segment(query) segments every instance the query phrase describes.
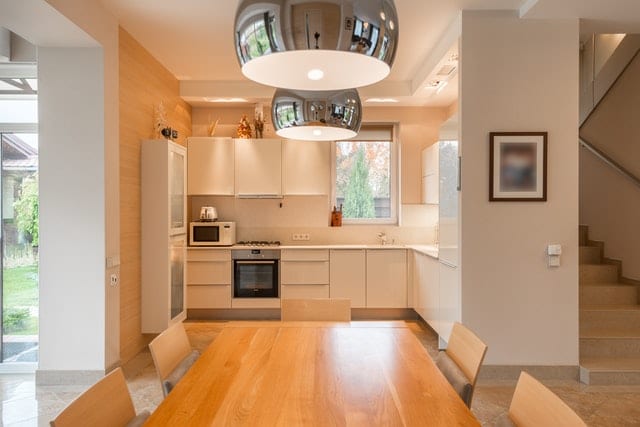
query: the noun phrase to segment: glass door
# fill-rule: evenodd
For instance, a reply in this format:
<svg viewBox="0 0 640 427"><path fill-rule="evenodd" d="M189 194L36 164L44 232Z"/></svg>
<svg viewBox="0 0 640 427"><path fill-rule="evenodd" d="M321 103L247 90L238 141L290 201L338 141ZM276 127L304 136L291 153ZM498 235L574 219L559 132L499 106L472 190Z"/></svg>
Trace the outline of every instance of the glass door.
<svg viewBox="0 0 640 427"><path fill-rule="evenodd" d="M170 309L171 311L170 318L173 319L185 312L185 298L186 282L185 277L186 273L185 269L186 249L186 237L183 235L171 238L170 245L170 273L171 279L170 302Z"/></svg>
<svg viewBox="0 0 640 427"><path fill-rule="evenodd" d="M0 206L2 222L1 231L1 257L2 273L1 280L2 318L2 362L38 362L38 309L39 305L38 276L39 201L38 194L38 139L36 133L0 132L1 146L0 152L2 168L1 175L1 202Z"/></svg>
<svg viewBox="0 0 640 427"><path fill-rule="evenodd" d="M169 183L170 235L186 234L186 149L170 142L169 147Z"/></svg>

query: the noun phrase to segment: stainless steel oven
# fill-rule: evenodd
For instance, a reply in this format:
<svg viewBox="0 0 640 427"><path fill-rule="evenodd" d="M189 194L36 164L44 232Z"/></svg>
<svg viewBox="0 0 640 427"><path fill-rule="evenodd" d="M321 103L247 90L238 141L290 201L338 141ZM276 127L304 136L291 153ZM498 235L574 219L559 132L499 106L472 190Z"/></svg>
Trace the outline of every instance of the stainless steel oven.
<svg viewBox="0 0 640 427"><path fill-rule="evenodd" d="M232 250L234 291L234 298L275 298L279 297L279 273L280 249L239 249L237 250Z"/></svg>

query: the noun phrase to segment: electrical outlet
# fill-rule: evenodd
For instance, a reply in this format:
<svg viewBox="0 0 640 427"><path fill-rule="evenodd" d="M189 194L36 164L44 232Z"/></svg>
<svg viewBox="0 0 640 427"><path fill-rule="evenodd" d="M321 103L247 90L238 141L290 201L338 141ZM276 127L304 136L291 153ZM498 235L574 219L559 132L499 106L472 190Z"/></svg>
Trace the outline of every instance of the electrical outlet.
<svg viewBox="0 0 640 427"><path fill-rule="evenodd" d="M114 287L118 285L119 279L117 274L111 274L110 277L110 282L111 286L115 286Z"/></svg>
<svg viewBox="0 0 640 427"><path fill-rule="evenodd" d="M308 233L304 233L302 234L301 235L301 240L308 241L310 240L310 234Z"/></svg>
<svg viewBox="0 0 640 427"><path fill-rule="evenodd" d="M309 233L293 233L292 236L292 240L295 241L308 241L310 240L310 236Z"/></svg>

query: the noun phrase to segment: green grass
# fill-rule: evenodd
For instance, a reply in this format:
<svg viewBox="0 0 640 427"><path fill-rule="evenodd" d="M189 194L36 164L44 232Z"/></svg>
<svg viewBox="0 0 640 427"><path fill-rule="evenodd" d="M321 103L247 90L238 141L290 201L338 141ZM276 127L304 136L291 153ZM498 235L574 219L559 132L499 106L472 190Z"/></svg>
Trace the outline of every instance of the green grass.
<svg viewBox="0 0 640 427"><path fill-rule="evenodd" d="M38 307L38 266L36 265L9 268L5 268L3 272L3 303L5 311L10 308L17 308ZM29 316L19 327L4 331L6 334L15 335L34 335L38 333L38 319L34 316Z"/></svg>

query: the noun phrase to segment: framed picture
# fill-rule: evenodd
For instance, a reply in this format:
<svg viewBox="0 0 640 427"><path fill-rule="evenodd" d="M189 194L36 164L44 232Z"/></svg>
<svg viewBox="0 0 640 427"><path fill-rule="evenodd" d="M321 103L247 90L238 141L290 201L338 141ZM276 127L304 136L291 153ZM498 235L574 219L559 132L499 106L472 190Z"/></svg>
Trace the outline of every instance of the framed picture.
<svg viewBox="0 0 640 427"><path fill-rule="evenodd" d="M547 187L546 179L547 171L547 132L490 132L490 168L489 201L547 201L546 191Z"/></svg>

